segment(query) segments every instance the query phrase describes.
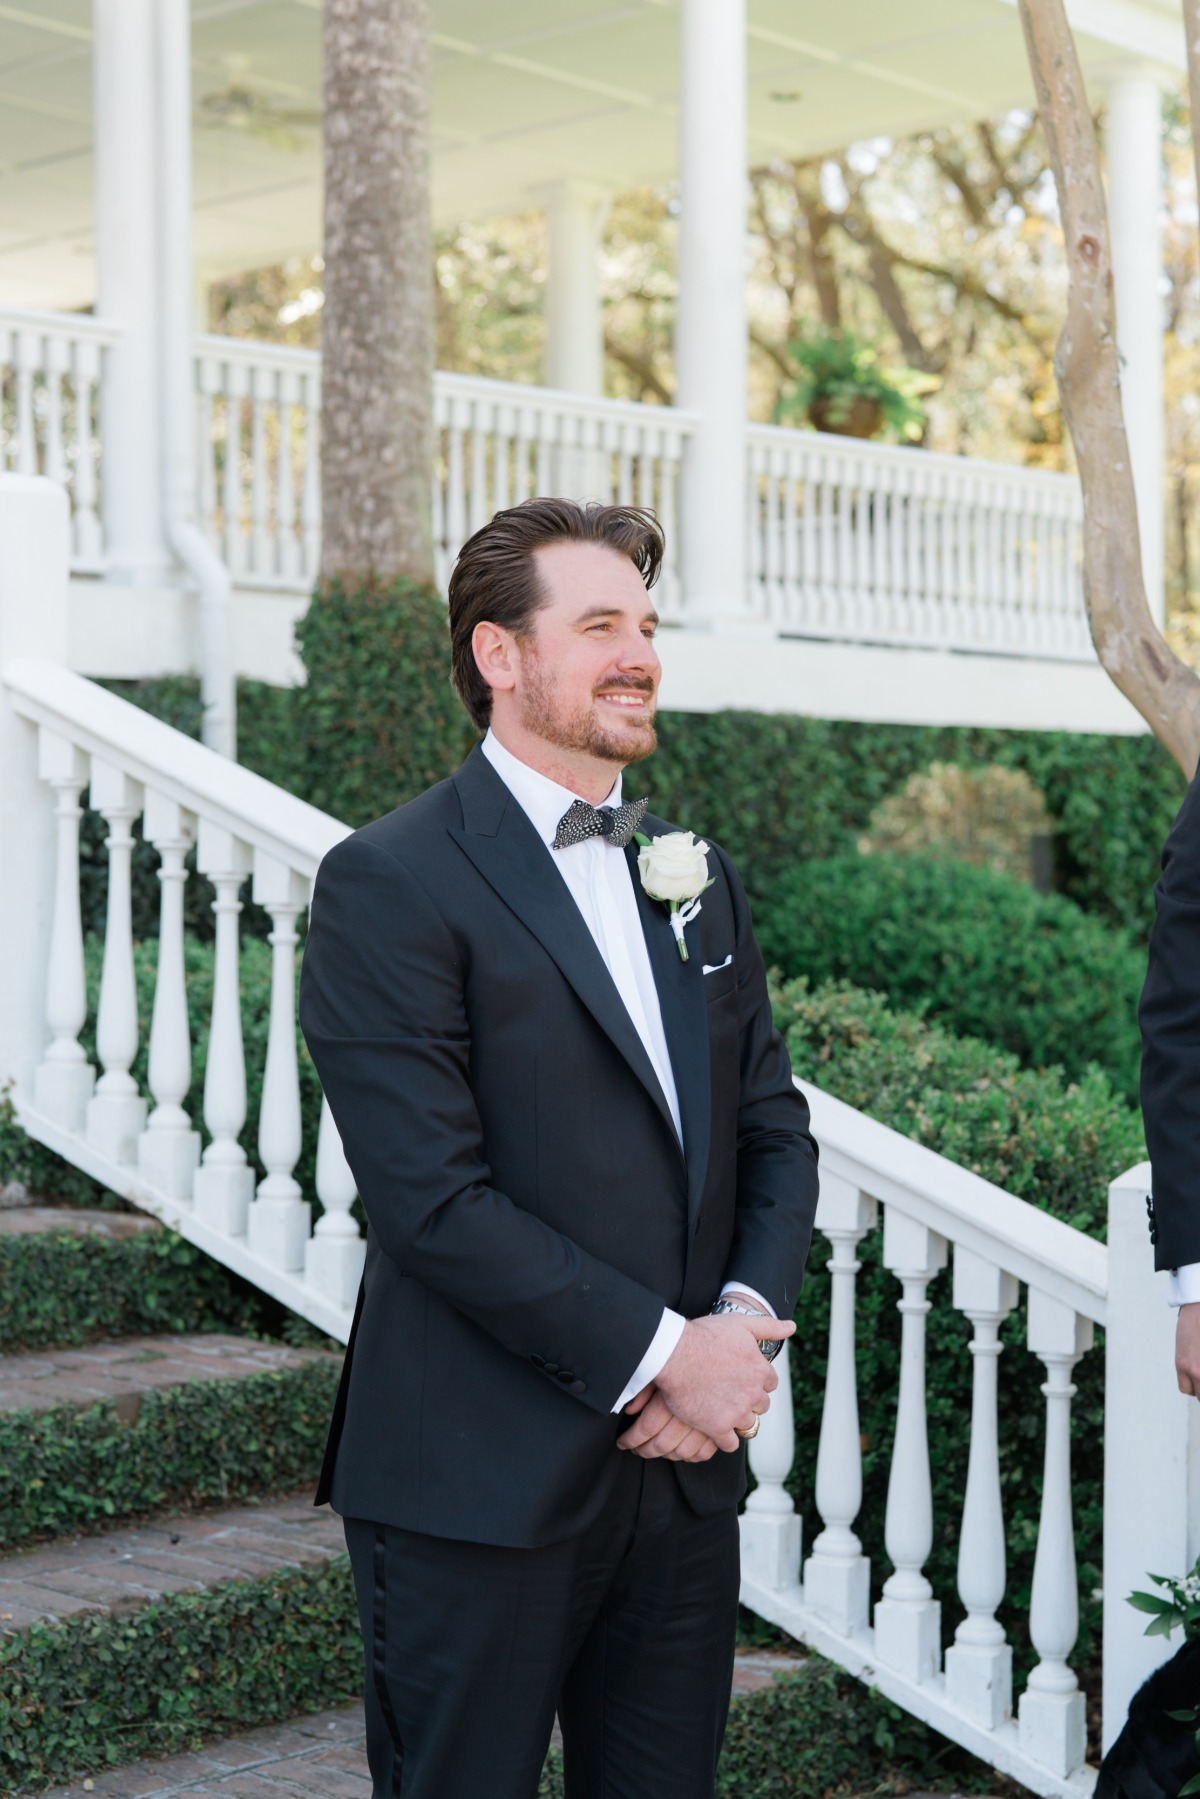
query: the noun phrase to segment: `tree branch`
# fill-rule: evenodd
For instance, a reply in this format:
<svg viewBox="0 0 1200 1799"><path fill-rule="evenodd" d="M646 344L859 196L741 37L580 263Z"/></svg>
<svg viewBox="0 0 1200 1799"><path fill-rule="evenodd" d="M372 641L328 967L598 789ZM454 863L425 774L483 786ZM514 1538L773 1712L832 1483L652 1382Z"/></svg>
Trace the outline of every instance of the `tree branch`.
<svg viewBox="0 0 1200 1799"><path fill-rule="evenodd" d="M1108 226L1094 127L1063 0L1018 0L1041 119L1059 195L1069 276L1068 312L1054 361L1063 409L1074 443L1083 488L1084 593L1092 636L1102 666L1191 778L1200 759L1200 680L1172 654L1149 612L1142 573L1135 493L1120 395ZM1195 79L1196 33L1189 28L1189 60Z"/></svg>

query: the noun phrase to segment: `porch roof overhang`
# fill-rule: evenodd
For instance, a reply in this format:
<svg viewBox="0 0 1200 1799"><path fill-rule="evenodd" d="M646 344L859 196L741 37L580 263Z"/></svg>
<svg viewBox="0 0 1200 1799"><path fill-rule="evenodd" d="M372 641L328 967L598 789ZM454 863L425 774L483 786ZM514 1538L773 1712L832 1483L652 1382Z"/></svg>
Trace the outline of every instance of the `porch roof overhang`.
<svg viewBox="0 0 1200 1799"><path fill-rule="evenodd" d="M673 178L677 160L679 0L434 0L434 205L440 223L539 206L548 183L570 176L616 189ZM1031 105L1032 92L1014 0L846 0L838 8L785 0L748 0L749 157L752 164L819 153L865 138L895 135ZM209 276L313 251L320 240L320 0L193 0L195 250L198 264ZM0 2L0 299L23 305L77 307L93 300L91 0ZM1169 78L1186 66L1178 0L1067 0L1086 73L1097 89L1118 70L1141 65Z"/></svg>

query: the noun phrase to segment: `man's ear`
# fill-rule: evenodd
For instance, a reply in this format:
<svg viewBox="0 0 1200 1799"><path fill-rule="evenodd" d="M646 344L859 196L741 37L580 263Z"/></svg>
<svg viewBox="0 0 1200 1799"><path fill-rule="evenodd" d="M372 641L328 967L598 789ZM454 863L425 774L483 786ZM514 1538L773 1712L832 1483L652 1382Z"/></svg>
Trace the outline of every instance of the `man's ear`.
<svg viewBox="0 0 1200 1799"><path fill-rule="evenodd" d="M510 691L516 686L517 652L515 640L510 632L488 621L476 625L472 634L472 650L477 667L484 680L494 692Z"/></svg>

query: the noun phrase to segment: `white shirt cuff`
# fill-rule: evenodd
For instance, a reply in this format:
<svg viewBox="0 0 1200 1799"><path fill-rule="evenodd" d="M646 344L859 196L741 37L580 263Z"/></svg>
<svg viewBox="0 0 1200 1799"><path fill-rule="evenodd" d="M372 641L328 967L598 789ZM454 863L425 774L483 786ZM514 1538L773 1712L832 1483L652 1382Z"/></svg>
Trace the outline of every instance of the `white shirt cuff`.
<svg viewBox="0 0 1200 1799"><path fill-rule="evenodd" d="M1200 1302L1200 1263L1193 1263L1170 1271L1168 1286L1168 1303L1173 1309L1188 1304Z"/></svg>
<svg viewBox="0 0 1200 1799"><path fill-rule="evenodd" d="M734 1280L730 1280L725 1283L721 1291L721 1298L734 1293L739 1293L759 1304L767 1315L774 1319L778 1316L775 1310L763 1296L747 1284Z"/></svg>
<svg viewBox="0 0 1200 1799"><path fill-rule="evenodd" d="M639 1364L612 1409L613 1414L618 1413L646 1386L655 1380L676 1348L685 1328L686 1318L665 1307L658 1328Z"/></svg>

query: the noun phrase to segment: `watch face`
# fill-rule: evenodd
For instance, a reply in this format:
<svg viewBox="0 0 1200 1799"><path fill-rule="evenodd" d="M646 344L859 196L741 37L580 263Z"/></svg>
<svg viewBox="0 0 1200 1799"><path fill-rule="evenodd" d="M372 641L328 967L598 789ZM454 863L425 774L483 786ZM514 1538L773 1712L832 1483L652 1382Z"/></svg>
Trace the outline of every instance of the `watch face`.
<svg viewBox="0 0 1200 1799"><path fill-rule="evenodd" d="M773 1362L776 1358L782 1346L781 1340L759 1340L759 1347L766 1359Z"/></svg>

